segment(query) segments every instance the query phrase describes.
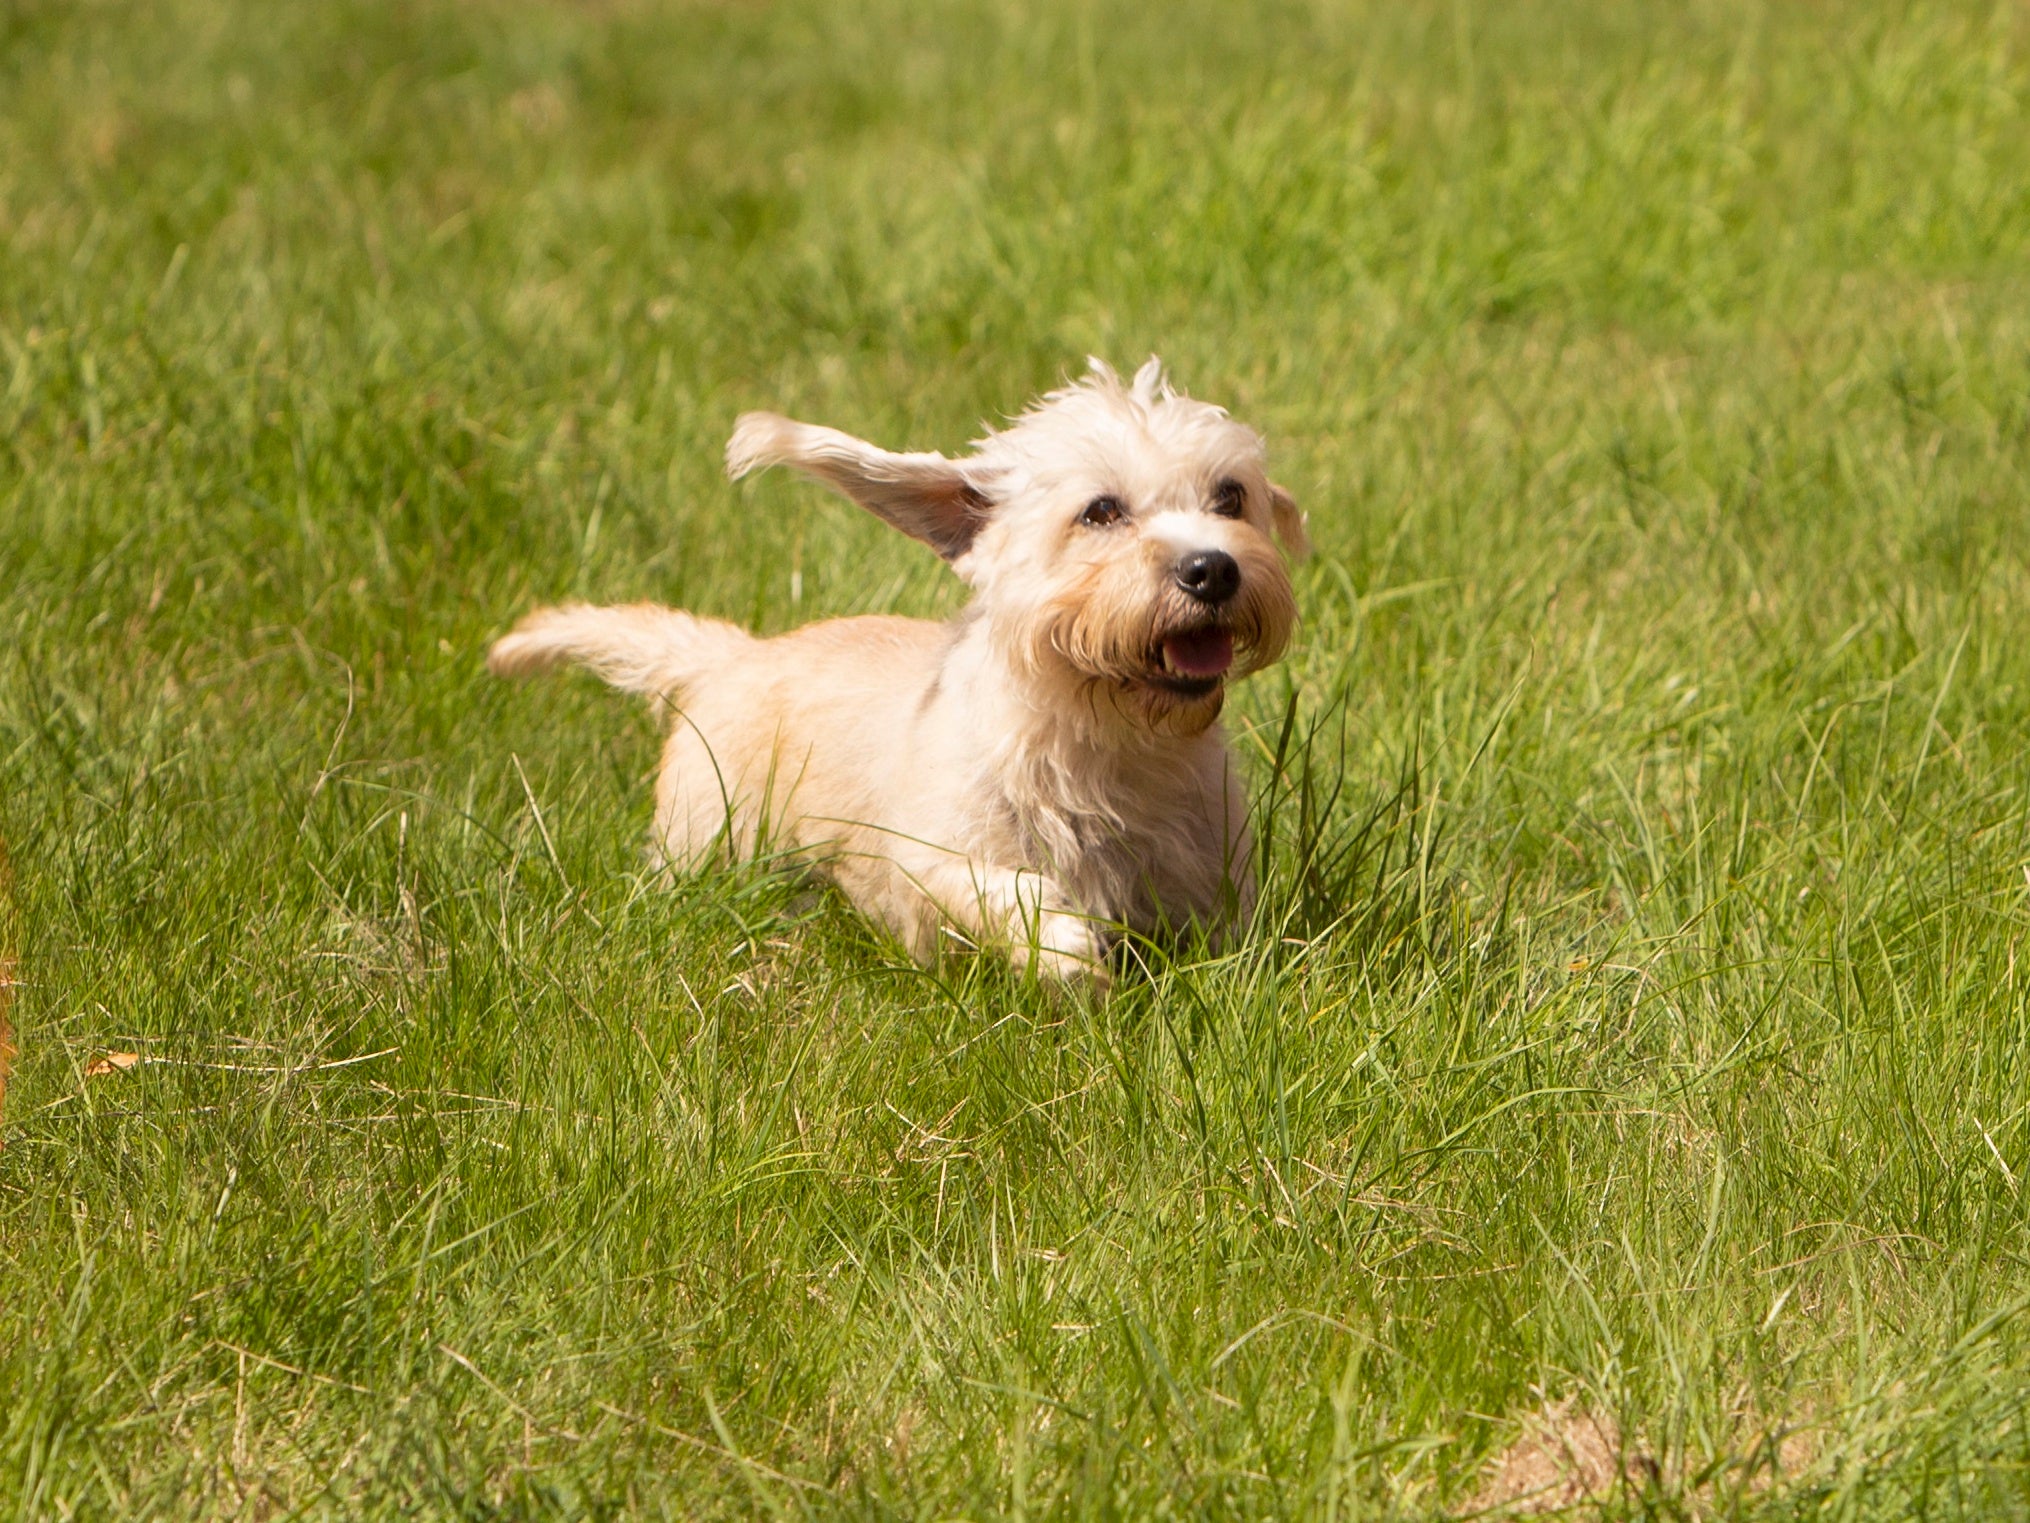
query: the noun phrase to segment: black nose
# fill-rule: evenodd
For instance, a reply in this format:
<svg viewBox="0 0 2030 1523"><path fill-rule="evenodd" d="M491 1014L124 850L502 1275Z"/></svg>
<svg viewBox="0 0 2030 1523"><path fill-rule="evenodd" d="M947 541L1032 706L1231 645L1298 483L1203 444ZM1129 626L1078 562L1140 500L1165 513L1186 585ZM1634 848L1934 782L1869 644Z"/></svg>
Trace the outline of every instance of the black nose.
<svg viewBox="0 0 2030 1523"><path fill-rule="evenodd" d="M1172 572L1177 585L1195 599L1208 604L1220 604L1234 595L1240 585L1240 568L1232 556L1222 551L1194 551L1178 561Z"/></svg>

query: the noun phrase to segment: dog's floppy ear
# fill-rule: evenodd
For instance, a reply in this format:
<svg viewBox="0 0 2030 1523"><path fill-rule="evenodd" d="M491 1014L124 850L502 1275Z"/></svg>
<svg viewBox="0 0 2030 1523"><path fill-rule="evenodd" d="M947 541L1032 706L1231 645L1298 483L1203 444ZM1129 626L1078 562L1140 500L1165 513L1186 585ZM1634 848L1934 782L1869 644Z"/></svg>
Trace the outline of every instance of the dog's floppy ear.
<svg viewBox="0 0 2030 1523"><path fill-rule="evenodd" d="M1271 521L1275 532L1292 560L1301 561L1310 555L1312 547L1307 531L1305 516L1298 507L1293 496L1282 486L1270 482Z"/></svg>
<svg viewBox="0 0 2030 1523"><path fill-rule="evenodd" d="M964 555L986 520L989 500L966 476L961 465L937 453L893 453L834 429L801 423L772 413L747 413L738 419L725 456L729 475L736 479L765 466L783 464L830 486L905 533L928 544L949 562Z"/></svg>

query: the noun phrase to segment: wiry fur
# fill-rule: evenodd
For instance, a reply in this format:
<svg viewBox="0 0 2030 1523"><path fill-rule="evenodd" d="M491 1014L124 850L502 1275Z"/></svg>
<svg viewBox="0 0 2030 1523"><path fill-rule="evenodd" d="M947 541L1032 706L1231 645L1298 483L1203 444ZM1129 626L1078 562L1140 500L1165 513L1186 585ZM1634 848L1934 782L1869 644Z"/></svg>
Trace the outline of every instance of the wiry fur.
<svg viewBox="0 0 2030 1523"><path fill-rule="evenodd" d="M1126 387L1097 360L1088 379L1051 393L964 458L886 452L840 432L761 413L740 418L726 453L731 475L783 463L828 484L940 552L976 594L952 623L877 616L831 620L763 640L724 622L650 605L539 610L493 646L488 664L503 675L569 661L677 710L658 776L655 843L675 866L695 865L716 850L782 846L803 854L924 960L947 934L994 944L1051 975L1102 975L1110 926L1154 933L1194 921L1216 930L1250 905L1253 883L1243 789L1217 724L1225 683L1277 660L1295 622L1290 583L1272 534L1294 555L1307 549L1295 503L1266 477L1260 439L1215 407L1175 394L1152 359ZM1240 580L1231 600L1210 609L1181 588L1176 568L1197 551L1231 556ZM1214 677L1179 677L1168 665L1178 639L1207 638L1215 626L1231 637L1232 668ZM1080 515L1102 496L1122 504L1121 520L1096 527Z"/></svg>

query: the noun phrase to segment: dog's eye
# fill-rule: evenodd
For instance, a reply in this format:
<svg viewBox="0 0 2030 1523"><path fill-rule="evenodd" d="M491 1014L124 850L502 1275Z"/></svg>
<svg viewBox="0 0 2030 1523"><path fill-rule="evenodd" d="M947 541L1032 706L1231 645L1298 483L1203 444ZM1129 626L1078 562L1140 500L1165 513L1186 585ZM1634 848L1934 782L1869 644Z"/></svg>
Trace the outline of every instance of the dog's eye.
<svg viewBox="0 0 2030 1523"><path fill-rule="evenodd" d="M1211 504L1211 511L1218 516L1234 519L1243 518L1246 504L1246 491L1241 483L1231 478L1221 480L1214 488Z"/></svg>
<svg viewBox="0 0 2030 1523"><path fill-rule="evenodd" d="M1089 502L1080 515L1078 522L1089 527L1106 527L1119 522L1126 517L1126 508L1119 498L1111 495L1103 495Z"/></svg>

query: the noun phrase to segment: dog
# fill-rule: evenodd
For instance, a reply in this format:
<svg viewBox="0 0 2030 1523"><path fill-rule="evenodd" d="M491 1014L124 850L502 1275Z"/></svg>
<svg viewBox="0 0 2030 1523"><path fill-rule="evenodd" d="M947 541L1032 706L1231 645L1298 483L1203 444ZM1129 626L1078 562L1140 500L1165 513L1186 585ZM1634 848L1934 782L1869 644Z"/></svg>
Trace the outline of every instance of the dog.
<svg viewBox="0 0 2030 1523"><path fill-rule="evenodd" d="M1173 938L1194 924L1217 941L1248 916L1255 889L1244 785L1217 724L1228 684L1280 659L1297 619L1288 559L1308 554L1305 521L1291 495L1266 476L1263 440L1220 408L1178 393L1153 358L1126 383L1096 358L1087 377L1050 392L963 457L886 451L842 432L763 412L740 416L725 455L730 477L784 464L830 487L940 554L973 595L948 623L884 615L831 619L765 639L727 622L652 604L553 607L532 613L490 648L489 669L512 676L570 661L674 711L655 789L654 848L674 869L696 869L718 853L784 849L824 874L925 963L950 942L994 947L1045 978L1105 984L1109 948L1122 931Z"/></svg>

